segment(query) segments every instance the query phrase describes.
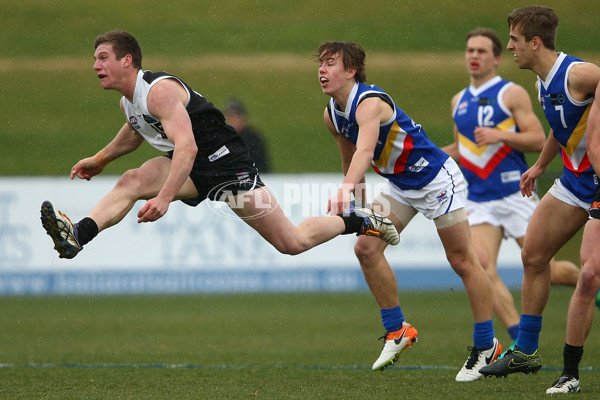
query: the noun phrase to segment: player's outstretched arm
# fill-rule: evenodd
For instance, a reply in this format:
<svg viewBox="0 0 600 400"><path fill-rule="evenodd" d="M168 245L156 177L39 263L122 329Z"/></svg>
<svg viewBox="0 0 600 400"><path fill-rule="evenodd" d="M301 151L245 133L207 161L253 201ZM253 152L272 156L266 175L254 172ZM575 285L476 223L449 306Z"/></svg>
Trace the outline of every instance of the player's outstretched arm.
<svg viewBox="0 0 600 400"><path fill-rule="evenodd" d="M81 160L72 168L70 176L72 180L76 176L82 179L90 180L94 176L102 172L105 166L110 162L123 155L131 152L138 148L143 143L144 139L129 123L125 123L116 136L109 144L95 155Z"/></svg>

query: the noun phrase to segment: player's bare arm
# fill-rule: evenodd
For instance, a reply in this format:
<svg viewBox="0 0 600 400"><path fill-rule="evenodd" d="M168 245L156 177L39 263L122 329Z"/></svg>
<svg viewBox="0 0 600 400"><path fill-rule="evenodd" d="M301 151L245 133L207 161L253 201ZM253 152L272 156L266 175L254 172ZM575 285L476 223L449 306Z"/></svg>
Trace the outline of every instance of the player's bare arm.
<svg viewBox="0 0 600 400"><path fill-rule="evenodd" d="M353 143L337 132L332 122L327 109L324 110L324 121L327 128L336 141L341 158L342 166L342 172L346 175L350 166L356 147ZM341 206L337 205L332 206L333 203L337 203L340 194L343 196L345 192L340 188L340 193L328 201L327 210L328 213L335 214L343 212L343 202ZM352 191L357 197L362 195L357 194ZM346 196L350 196L349 192L346 192ZM350 198L346 199L349 203Z"/></svg>
<svg viewBox="0 0 600 400"><path fill-rule="evenodd" d="M376 98L369 98L364 100L358 107L356 113L356 120L359 127L359 132L355 150L340 190L330 201L332 212L341 212L349 207L350 194L353 193L359 184L364 181L366 172L369 168L373 157L376 144L378 139L380 122L386 113L382 109L381 105L386 104ZM386 105L389 111L385 120L389 119L392 113L390 108Z"/></svg>
<svg viewBox="0 0 600 400"><path fill-rule="evenodd" d="M379 98L367 98L361 102L356 111L356 120L359 127L359 133L356 145L356 149L344 183L356 185L362 179L369 168L374 156L375 147L379 138L379 131L381 123L389 121L393 114L391 107Z"/></svg>
<svg viewBox="0 0 600 400"><path fill-rule="evenodd" d="M587 149L587 154L597 175L600 171L600 84L598 84L595 93L595 99L599 99L598 101L595 100L592 104L587 123L587 139L586 143Z"/></svg>
<svg viewBox="0 0 600 400"><path fill-rule="evenodd" d="M127 121L121 128L113 140L105 147L93 156L81 160L72 168L70 176L72 180L76 175L81 179L85 179L89 181L92 177L101 173L106 165L110 162L125 154L127 154L138 148L144 142L143 138Z"/></svg>
<svg viewBox="0 0 600 400"><path fill-rule="evenodd" d="M340 134L336 130L332 122L328 112L327 107L324 112L324 122L328 130L336 141L341 158L342 164L342 170L345 176L347 172L351 162L354 153L356 149L355 145Z"/></svg>
<svg viewBox="0 0 600 400"><path fill-rule="evenodd" d="M156 197L147 201L138 213L138 222L148 222L157 220L167 212L170 203L174 200L189 176L198 150L195 141L189 116L183 104L187 101L187 93L180 83L172 79L165 79L154 86L150 91L148 97L148 109L151 114L159 119L168 138L175 145L169 172L165 183Z"/></svg>
<svg viewBox="0 0 600 400"><path fill-rule="evenodd" d="M535 164L522 175L520 183L520 188L522 195L528 197L532 196L535 190L535 182L546 170L551 161L558 154L560 146L558 142L553 136L553 131L550 130L547 140Z"/></svg>
<svg viewBox="0 0 600 400"><path fill-rule="evenodd" d="M534 113L530 99L528 94L522 86L512 84L504 93L503 100L506 105L513 114L516 124L519 128L519 134L494 128L486 127L477 127L474 131L476 141L479 146L488 145L502 142L511 147L519 151L526 152L539 152L543 148L545 140L545 136L542 125Z"/></svg>
<svg viewBox="0 0 600 400"><path fill-rule="evenodd" d="M459 143L458 135L459 133L456 124L453 124L453 134L454 142L441 148L444 151L455 161L458 163L460 162ZM453 109L454 110L462 92L462 91L454 96L451 101L451 109L453 113Z"/></svg>
<svg viewBox="0 0 600 400"><path fill-rule="evenodd" d="M513 84L505 92L503 98L505 104L512 113L520 133L516 135L510 132L503 132L502 141L506 144L519 151L526 152L539 152L543 149L546 139L543 127L540 121L534 113L531 100L526 90L520 85Z"/></svg>
<svg viewBox="0 0 600 400"><path fill-rule="evenodd" d="M577 101L585 101L592 97L596 91L597 86L600 81L600 68L594 64L589 63L574 64L569 73L568 80L568 86L570 95Z"/></svg>

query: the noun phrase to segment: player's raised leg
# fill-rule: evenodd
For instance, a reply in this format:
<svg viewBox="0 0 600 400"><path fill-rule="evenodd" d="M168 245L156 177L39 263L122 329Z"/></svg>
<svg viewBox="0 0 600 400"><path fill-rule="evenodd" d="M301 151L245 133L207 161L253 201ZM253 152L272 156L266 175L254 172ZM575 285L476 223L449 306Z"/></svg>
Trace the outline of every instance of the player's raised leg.
<svg viewBox="0 0 600 400"><path fill-rule="evenodd" d="M327 241L341 234L356 234L376 237L390 244L396 244L400 241L396 229L389 219L382 216L369 209L362 209L352 210L342 215L315 217L309 217L296 226L285 216L275 197L271 193L267 187L261 187L236 196L230 204L233 211L281 253L293 255L299 254Z"/></svg>
<svg viewBox="0 0 600 400"><path fill-rule="evenodd" d="M120 178L115 187L102 198L92 210L89 215L75 224L63 213L55 208L51 202L45 201L41 208L41 216L42 224L47 233L52 239L61 258L73 258L82 250L83 246L87 243L101 231L120 222L132 208L137 200L153 198L158 194L167 178L171 161L168 157L157 157L147 161L138 168L127 171ZM192 198L198 195L197 191L191 180L187 178L176 198Z"/></svg>

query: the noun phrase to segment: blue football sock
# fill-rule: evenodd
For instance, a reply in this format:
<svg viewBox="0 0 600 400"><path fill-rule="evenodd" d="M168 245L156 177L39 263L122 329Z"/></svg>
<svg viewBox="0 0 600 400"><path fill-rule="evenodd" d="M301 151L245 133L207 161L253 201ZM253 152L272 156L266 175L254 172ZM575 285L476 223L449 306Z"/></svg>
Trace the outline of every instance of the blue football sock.
<svg viewBox="0 0 600 400"><path fill-rule="evenodd" d="M519 326L520 325L516 324L507 329L509 335L512 341L516 340L518 336L519 332Z"/></svg>
<svg viewBox="0 0 600 400"><path fill-rule="evenodd" d="M402 312L400 306L388 309L380 309L383 325L387 332L393 332L398 330L402 328L402 324L405 320Z"/></svg>
<svg viewBox="0 0 600 400"><path fill-rule="evenodd" d="M542 316L522 314L519 326L519 333L517 341L517 345L520 351L529 355L533 354L539 348L539 337L542 327Z"/></svg>
<svg viewBox="0 0 600 400"><path fill-rule="evenodd" d="M491 319L487 321L480 322L478 323L474 323L474 330L473 335L474 345L476 349L481 350L485 350L489 349L493 346L494 332L493 323Z"/></svg>

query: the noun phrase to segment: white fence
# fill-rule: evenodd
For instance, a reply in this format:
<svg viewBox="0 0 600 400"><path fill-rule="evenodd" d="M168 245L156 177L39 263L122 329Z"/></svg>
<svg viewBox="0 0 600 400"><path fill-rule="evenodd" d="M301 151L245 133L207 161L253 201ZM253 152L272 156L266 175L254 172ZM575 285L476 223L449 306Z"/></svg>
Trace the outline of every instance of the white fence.
<svg viewBox="0 0 600 400"><path fill-rule="evenodd" d="M120 224L101 233L74 260L59 259L51 241L41 226L39 210L43 200L51 200L57 208L67 213L74 222L85 216L95 204L116 183L118 176L95 177L91 182L60 177L28 178L0 178L0 295L148 293L327 291L365 290L366 286L353 252L355 237L351 235L342 236L298 256L282 255L230 211L223 203L205 202L193 209L180 202L173 203L165 216L155 223L138 224L136 215L143 202L138 202L132 211ZM386 254L395 270L400 289L417 289L462 288L462 284L448 265L433 223L418 214L402 234L400 245L387 247ZM308 175L268 175L262 178L279 200L285 213L296 225L311 215L324 215L327 201L338 188L342 176L334 174L312 174ZM509 286L519 286L522 274L519 249L513 241L504 241L499 262L501 273ZM377 175L367 177L371 194L377 194L383 182Z"/></svg>

